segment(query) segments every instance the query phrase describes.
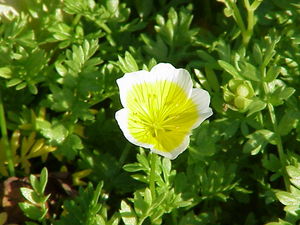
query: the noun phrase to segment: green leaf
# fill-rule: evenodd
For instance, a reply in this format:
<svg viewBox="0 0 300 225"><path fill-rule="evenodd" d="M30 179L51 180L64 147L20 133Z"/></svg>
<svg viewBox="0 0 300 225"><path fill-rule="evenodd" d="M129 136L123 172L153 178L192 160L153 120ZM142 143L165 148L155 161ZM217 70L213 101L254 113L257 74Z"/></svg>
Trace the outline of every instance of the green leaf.
<svg viewBox="0 0 300 225"><path fill-rule="evenodd" d="M290 96L294 94L295 90L295 89L291 87L286 87L288 88L284 88L280 94L280 98L284 100L287 100Z"/></svg>
<svg viewBox="0 0 300 225"><path fill-rule="evenodd" d="M282 67L276 66L274 65L270 67L267 72L265 79L266 82L270 82L274 81L281 72L282 71Z"/></svg>
<svg viewBox="0 0 300 225"><path fill-rule="evenodd" d="M209 67L205 67L205 74L208 82L210 86L215 92L219 92L220 90L220 85L216 76L215 72L211 69Z"/></svg>
<svg viewBox="0 0 300 225"><path fill-rule="evenodd" d="M38 204L40 203L39 198L36 194L35 191L29 188L23 187L21 187L20 190L22 194L29 202L34 204Z"/></svg>
<svg viewBox="0 0 300 225"><path fill-rule="evenodd" d="M39 181L35 175L31 174L29 177L30 179L30 183L33 188L35 192L40 193L38 190L39 190L40 185Z"/></svg>
<svg viewBox="0 0 300 225"><path fill-rule="evenodd" d="M149 0L147 1L135 1L135 4L140 17L142 18L146 18L150 14L153 9L153 0Z"/></svg>
<svg viewBox="0 0 300 225"><path fill-rule="evenodd" d="M253 100L248 107L248 111L247 116L248 117L255 113L264 110L267 105L266 103L260 100L256 99L257 100Z"/></svg>
<svg viewBox="0 0 300 225"><path fill-rule="evenodd" d="M11 78L12 74L12 70L8 67L1 67L0 70L0 77L2 77L6 79L7 79Z"/></svg>
<svg viewBox="0 0 300 225"><path fill-rule="evenodd" d="M127 164L123 166L123 169L128 172L135 172L143 170L143 166L142 168L141 165L138 163L133 163L131 164Z"/></svg>
<svg viewBox="0 0 300 225"><path fill-rule="evenodd" d="M276 53L275 48L277 44L280 40L281 39L280 36L274 37L274 36L272 37L268 36L266 37L267 41L267 48L265 52L263 61L263 65L267 66L275 54Z"/></svg>
<svg viewBox="0 0 300 225"><path fill-rule="evenodd" d="M19 84L23 81L22 80L18 78L14 78L12 79L7 82L6 81L6 86L9 87L11 87Z"/></svg>
<svg viewBox="0 0 300 225"><path fill-rule="evenodd" d="M292 178L296 178L300 179L300 169L294 166L287 166L286 168L289 176Z"/></svg>
<svg viewBox="0 0 300 225"><path fill-rule="evenodd" d="M244 77L250 80L258 82L262 80L261 79L258 74L259 74L256 68L252 64L242 61L243 62L239 62L239 65L241 70L240 74Z"/></svg>
<svg viewBox="0 0 300 225"><path fill-rule="evenodd" d="M144 199L146 203L150 206L152 205L152 197L151 192L149 188L146 188L144 192Z"/></svg>
<svg viewBox="0 0 300 225"><path fill-rule="evenodd" d="M264 150L264 149L268 143L275 144L276 144L275 139L275 133L269 130L258 130L253 133L247 136L247 137L249 140L245 143L243 147L243 151L246 153L251 153L251 155L255 155Z"/></svg>
<svg viewBox="0 0 300 225"><path fill-rule="evenodd" d="M282 85L278 87L277 87L275 91L272 94L270 98L270 102L275 106L276 106L280 105L284 103L284 100L287 100L290 96L294 94L295 90L295 89L291 87L287 87L283 85Z"/></svg>
<svg viewBox="0 0 300 225"><path fill-rule="evenodd" d="M126 51L125 54L125 55L124 59L119 56L118 56L120 68L123 71L121 72L127 73L134 72L139 70L139 68L134 58L130 53Z"/></svg>
<svg viewBox="0 0 300 225"><path fill-rule="evenodd" d="M134 193L134 209L138 217L140 217L144 215L148 216L146 214L146 213L148 210L150 206L145 200L143 196L141 195L145 194L138 191Z"/></svg>
<svg viewBox="0 0 300 225"><path fill-rule="evenodd" d="M292 184L294 184L299 190L300 188L300 169L294 166L288 166L286 167L288 175L292 178L290 180Z"/></svg>
<svg viewBox="0 0 300 225"><path fill-rule="evenodd" d="M278 157L271 153L272 154L265 155L262 160L262 163L265 168L273 172L276 172L280 170L281 166L280 159L279 161Z"/></svg>
<svg viewBox="0 0 300 225"><path fill-rule="evenodd" d="M120 211L121 217L125 225L137 225L137 220L135 212L133 210L129 204L127 204L123 199L121 202L121 207Z"/></svg>
<svg viewBox="0 0 300 225"><path fill-rule="evenodd" d="M300 205L300 196L296 196L291 193L283 191L278 191L275 193L277 198L278 198L281 203L287 206L289 205L298 206Z"/></svg>
<svg viewBox="0 0 300 225"><path fill-rule="evenodd" d="M48 180L48 171L46 167L44 167L41 172L40 180L39 185L38 193L43 194L45 190Z"/></svg>
<svg viewBox="0 0 300 225"><path fill-rule="evenodd" d="M211 64L217 64L217 62L215 58L209 54L208 55L207 51L201 50L197 50L197 55L202 59Z"/></svg>
<svg viewBox="0 0 300 225"><path fill-rule="evenodd" d="M58 152L64 155L67 159L71 160L75 159L74 158L78 153L78 151L84 148L83 144L80 137L74 134L70 134L72 135L68 135L64 141L62 142L57 151Z"/></svg>
<svg viewBox="0 0 300 225"><path fill-rule="evenodd" d="M22 90L23 89L28 85L24 82L21 83L16 86L16 90Z"/></svg>
<svg viewBox="0 0 300 225"><path fill-rule="evenodd" d="M225 61L221 60L218 60L219 65L227 72L233 76L233 78L240 79L242 79L242 77L239 72L235 69L235 67Z"/></svg>
<svg viewBox="0 0 300 225"><path fill-rule="evenodd" d="M255 60L255 61L257 64L261 64L261 63L263 60L263 56L262 51L259 45L260 44L254 43L253 46L253 56Z"/></svg>
<svg viewBox="0 0 300 225"><path fill-rule="evenodd" d="M290 134L291 130L295 128L296 128L297 125L299 121L300 116L300 112L299 111L291 110L293 109L288 109L282 117L279 122L278 127L278 131L281 136L284 136Z"/></svg>
<svg viewBox="0 0 300 225"><path fill-rule="evenodd" d="M99 217L105 201L108 198L102 192L103 182L99 182L95 191L91 183L89 183L86 189L80 188L77 196L70 200L64 202L63 206L66 211L60 218L59 220L55 221L54 225L63 225L67 224L78 225L84 224L89 225L99 225ZM106 218L106 214L101 215L102 219ZM108 224L108 221L105 221L105 224Z"/></svg>
<svg viewBox="0 0 300 225"><path fill-rule="evenodd" d="M281 219L280 218L278 222L271 222L264 225L293 225L293 224L288 222Z"/></svg>
<svg viewBox="0 0 300 225"><path fill-rule="evenodd" d="M167 179L170 175L171 171L171 161L169 159L165 158L163 158L162 163L162 170L166 181Z"/></svg>
<svg viewBox="0 0 300 225"><path fill-rule="evenodd" d="M46 214L48 210L46 209L45 211L38 207L30 204L31 203L21 202L23 203L19 203L19 206L27 217L31 219L40 221Z"/></svg>
<svg viewBox="0 0 300 225"><path fill-rule="evenodd" d="M48 121L42 120L37 120L36 122L36 126L38 130L42 133L44 137L48 138L50 142L56 143L59 144L63 142L66 138L68 135L68 130L63 126L65 125L57 123L52 125Z"/></svg>

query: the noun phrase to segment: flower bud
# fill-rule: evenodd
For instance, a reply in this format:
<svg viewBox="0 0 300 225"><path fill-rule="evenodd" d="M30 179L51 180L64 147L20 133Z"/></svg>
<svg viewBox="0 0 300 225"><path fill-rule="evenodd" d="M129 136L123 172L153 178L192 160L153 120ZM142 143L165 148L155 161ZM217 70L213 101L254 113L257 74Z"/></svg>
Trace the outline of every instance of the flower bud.
<svg viewBox="0 0 300 225"><path fill-rule="evenodd" d="M233 79L229 81L227 85L225 85L224 90L223 96L225 101L228 105L229 108L235 111L245 112L252 101L252 97L254 96L254 91L250 82L249 81Z"/></svg>

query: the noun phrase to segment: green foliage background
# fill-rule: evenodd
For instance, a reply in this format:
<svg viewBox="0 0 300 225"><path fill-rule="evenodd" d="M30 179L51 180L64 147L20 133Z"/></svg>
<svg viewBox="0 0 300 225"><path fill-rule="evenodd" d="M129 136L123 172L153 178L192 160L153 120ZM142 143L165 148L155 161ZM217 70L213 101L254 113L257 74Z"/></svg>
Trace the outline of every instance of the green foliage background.
<svg viewBox="0 0 300 225"><path fill-rule="evenodd" d="M212 1L180 0L24 0L3 3L0 22L0 121L1 131L0 154L0 178L2 183L10 177L30 177L28 185L18 190L24 197L16 205L26 217L26 224L89 225L100 224L115 225L119 224L134 225L158 224L190 225L245 224L291 225L300 220L300 155L299 151L300 131L300 67L300 2L296 0L245 0L241 1L227 0ZM192 132L190 147L174 161L168 160L132 145L124 138L114 119L115 112L121 108L116 80L125 73L142 69L149 70L159 62L168 62L179 68L185 68L190 71L195 85L209 91L214 115ZM71 180L68 185L71 192L58 199L54 198L61 193L48 188L54 181L49 178L59 171L67 173ZM0 208L0 225L14 221L3 204Z"/></svg>

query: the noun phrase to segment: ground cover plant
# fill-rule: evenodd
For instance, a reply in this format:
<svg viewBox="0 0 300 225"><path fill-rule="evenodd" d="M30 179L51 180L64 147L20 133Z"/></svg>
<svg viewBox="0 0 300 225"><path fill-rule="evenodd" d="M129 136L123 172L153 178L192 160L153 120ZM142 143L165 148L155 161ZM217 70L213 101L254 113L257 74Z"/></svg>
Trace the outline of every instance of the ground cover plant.
<svg viewBox="0 0 300 225"><path fill-rule="evenodd" d="M254 225L258 224L279 225L300 224L300 154L299 150L300 132L300 69L300 2L296 0L217 0L134 0L13 0L1 1L0 8L0 181L0 224L109 225L123 224L128 225L164 224L177 225L204 225L233 224ZM130 143L124 136L115 118L115 113L122 108L117 80L127 73L143 70L149 71L159 63L169 63L178 68L183 68L190 72L194 87L206 90L210 96L213 115L192 131L188 148L175 159L171 160Z"/></svg>

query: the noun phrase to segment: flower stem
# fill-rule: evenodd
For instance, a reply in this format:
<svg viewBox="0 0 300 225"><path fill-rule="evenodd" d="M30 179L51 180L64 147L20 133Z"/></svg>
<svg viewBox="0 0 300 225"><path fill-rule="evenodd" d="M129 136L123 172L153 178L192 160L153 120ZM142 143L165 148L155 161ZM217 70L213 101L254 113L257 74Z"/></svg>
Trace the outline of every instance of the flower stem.
<svg viewBox="0 0 300 225"><path fill-rule="evenodd" d="M151 153L151 154L150 158L151 156L150 166L151 170L150 171L150 188L151 194L153 199L155 199L156 192L155 191L155 175L156 159L157 161L156 155L155 153Z"/></svg>
<svg viewBox="0 0 300 225"><path fill-rule="evenodd" d="M8 139L6 122L5 115L5 113L2 98L1 89L0 92L0 122L1 132L3 140L5 151L6 157L8 164L8 169L10 176L15 176L14 165L13 161L13 156Z"/></svg>

